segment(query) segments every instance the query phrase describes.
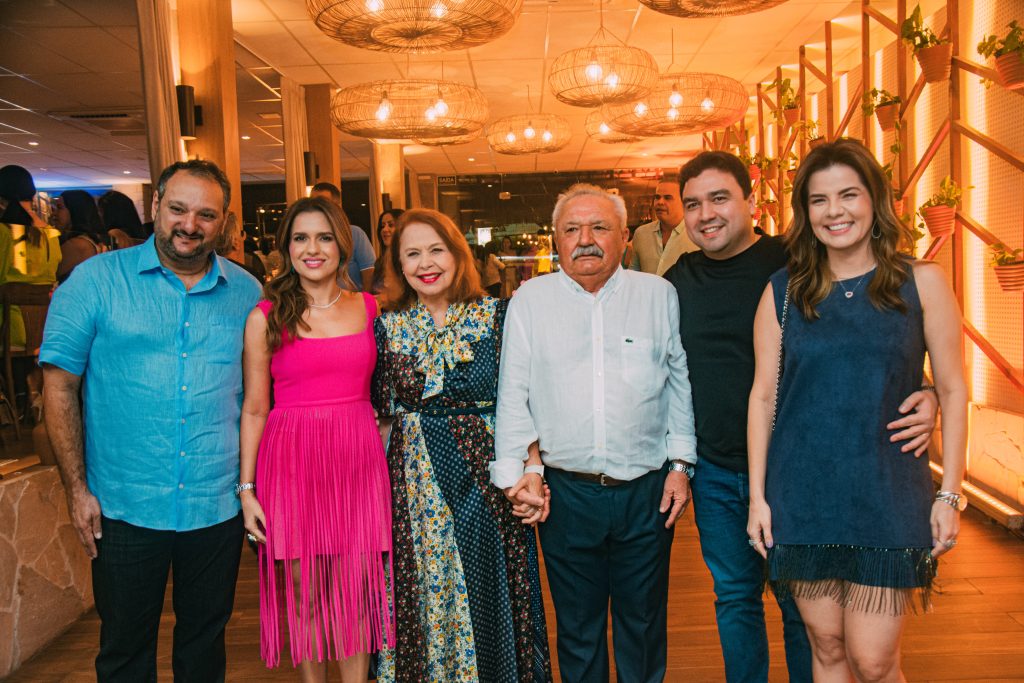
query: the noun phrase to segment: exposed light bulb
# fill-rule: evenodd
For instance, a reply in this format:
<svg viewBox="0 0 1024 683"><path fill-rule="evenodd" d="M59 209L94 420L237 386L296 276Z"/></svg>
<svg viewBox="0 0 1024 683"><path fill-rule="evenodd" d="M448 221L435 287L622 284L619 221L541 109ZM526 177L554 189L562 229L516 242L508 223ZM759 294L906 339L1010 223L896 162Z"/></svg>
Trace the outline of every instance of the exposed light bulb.
<svg viewBox="0 0 1024 683"><path fill-rule="evenodd" d="M448 114L449 108L447 104L440 95L439 96L433 108L438 116L444 116Z"/></svg>
<svg viewBox="0 0 1024 683"><path fill-rule="evenodd" d="M672 91L670 95L668 100L670 105L675 108L680 106L683 101L683 97L678 89L678 84L673 84Z"/></svg>
<svg viewBox="0 0 1024 683"><path fill-rule="evenodd" d="M647 105L643 102L638 102L634 108L634 112L636 116L641 117L645 115L648 110Z"/></svg>
<svg viewBox="0 0 1024 683"><path fill-rule="evenodd" d="M602 135L606 135L611 132L611 128L604 122L602 122L599 127L599 131Z"/></svg>
<svg viewBox="0 0 1024 683"><path fill-rule="evenodd" d="M589 80L595 82L600 80L603 75L603 70L600 64L598 64L596 60L592 60L585 70L585 74Z"/></svg>
<svg viewBox="0 0 1024 683"><path fill-rule="evenodd" d="M715 106L714 101L709 97L711 96L707 96L700 102L701 109L705 112L710 112L714 110Z"/></svg>
<svg viewBox="0 0 1024 683"><path fill-rule="evenodd" d="M392 111L392 106L385 91L382 96L380 103L376 111L376 117L378 121L385 121L389 118Z"/></svg>
<svg viewBox="0 0 1024 683"><path fill-rule="evenodd" d="M373 12L377 12L381 10L383 6L382 0L366 0L366 7L368 11Z"/></svg>
<svg viewBox="0 0 1024 683"><path fill-rule="evenodd" d="M527 124L529 125L524 129L523 134L526 139L532 139L536 136L535 130L532 126L532 122Z"/></svg>
<svg viewBox="0 0 1024 683"><path fill-rule="evenodd" d="M550 142L553 138L552 133L548 130L546 128L542 135L542 138L544 142Z"/></svg>
<svg viewBox="0 0 1024 683"><path fill-rule="evenodd" d="M608 75L604 80L605 85L610 89L613 90L617 88L619 84L619 78L617 74L613 72Z"/></svg>
<svg viewBox="0 0 1024 683"><path fill-rule="evenodd" d="M510 143L514 143L516 140L516 136L514 133L510 131L505 135L506 142Z"/></svg>
<svg viewBox="0 0 1024 683"><path fill-rule="evenodd" d="M673 107L667 110L667 117L671 120L676 120L679 115L679 111Z"/></svg>
<svg viewBox="0 0 1024 683"><path fill-rule="evenodd" d="M431 7L431 12L434 17L438 19L443 18L447 12L446 8L441 2L437 2Z"/></svg>
<svg viewBox="0 0 1024 683"><path fill-rule="evenodd" d="M435 107L428 107L425 112L425 117L427 121L431 122L435 121L438 115L437 111L436 111Z"/></svg>

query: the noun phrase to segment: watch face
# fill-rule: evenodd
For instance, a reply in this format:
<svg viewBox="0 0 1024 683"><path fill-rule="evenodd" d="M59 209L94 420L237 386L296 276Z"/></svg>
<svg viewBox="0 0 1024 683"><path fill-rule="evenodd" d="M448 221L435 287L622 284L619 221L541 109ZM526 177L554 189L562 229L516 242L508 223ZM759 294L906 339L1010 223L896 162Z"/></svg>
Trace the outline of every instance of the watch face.
<svg viewBox="0 0 1024 683"><path fill-rule="evenodd" d="M968 505L968 500L966 496L961 494L957 502L956 509L961 512L965 510Z"/></svg>

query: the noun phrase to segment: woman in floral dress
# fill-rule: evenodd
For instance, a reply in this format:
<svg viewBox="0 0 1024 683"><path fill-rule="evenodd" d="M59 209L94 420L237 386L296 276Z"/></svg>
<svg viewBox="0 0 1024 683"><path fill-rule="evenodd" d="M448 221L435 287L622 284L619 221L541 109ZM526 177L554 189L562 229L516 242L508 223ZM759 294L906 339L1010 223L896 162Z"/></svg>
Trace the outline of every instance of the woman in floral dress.
<svg viewBox="0 0 1024 683"><path fill-rule="evenodd" d="M488 464L494 459L493 428L501 337L507 301L483 295L470 248L451 220L438 212L419 209L405 212L399 220L386 263L386 312L375 322L378 362L373 381L373 401L383 420L392 424L387 455L392 487L393 549L397 645L381 653L378 675L380 681L431 681L540 682L551 678L533 524L547 515L545 491L522 491L515 507L489 480Z"/></svg>

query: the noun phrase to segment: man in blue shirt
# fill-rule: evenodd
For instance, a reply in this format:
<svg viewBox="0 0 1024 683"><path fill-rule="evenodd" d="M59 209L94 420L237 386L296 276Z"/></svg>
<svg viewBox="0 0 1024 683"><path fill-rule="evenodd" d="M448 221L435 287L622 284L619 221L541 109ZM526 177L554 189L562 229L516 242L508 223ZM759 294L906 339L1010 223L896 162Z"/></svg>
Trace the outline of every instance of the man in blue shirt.
<svg viewBox="0 0 1024 683"><path fill-rule="evenodd" d="M356 291L370 291L372 287L376 254L368 236L361 227L350 224L342 206L340 189L332 183L326 182L320 182L313 186L310 193L311 197L322 197L336 204L351 229L353 246L353 252L350 256L348 263L347 271ZM339 280L339 285L346 289L350 289L345 282Z"/></svg>
<svg viewBox="0 0 1024 683"><path fill-rule="evenodd" d="M175 620L173 658L174 680L215 681L225 678L224 628L231 614L243 529L235 487L238 480L239 419L242 396L241 353L245 318L260 297L260 285L239 267L213 253L224 226L231 188L221 169L208 161L193 160L174 164L161 173L153 203L154 235L138 247L103 254L84 262L56 292L49 312L39 359L44 368L44 396L48 432L64 481L72 522L92 562L95 602L102 624L96 668L98 681L156 681L156 642L169 568L173 567Z"/></svg>

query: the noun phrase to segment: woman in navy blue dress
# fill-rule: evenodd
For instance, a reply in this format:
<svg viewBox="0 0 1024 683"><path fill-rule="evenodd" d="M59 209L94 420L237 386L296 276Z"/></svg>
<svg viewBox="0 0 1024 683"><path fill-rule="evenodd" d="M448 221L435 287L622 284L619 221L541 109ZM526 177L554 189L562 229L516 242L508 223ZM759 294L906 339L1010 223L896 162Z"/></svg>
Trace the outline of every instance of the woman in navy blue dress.
<svg viewBox="0 0 1024 683"><path fill-rule="evenodd" d="M944 272L934 263L911 260L909 228L896 218L886 177L868 150L857 141L840 141L815 148L800 167L794 183L794 219L786 238L790 256L787 268L771 277L755 319L756 372L749 408L750 500L748 531L751 545L766 558L773 590L794 596L811 639L815 681L901 681L899 643L905 615L918 595L926 608L937 557L956 545L966 444L966 388L961 351L960 313ZM886 428L904 397L921 386L926 351L942 413L943 475L941 490L935 494L927 460L902 453Z"/></svg>

